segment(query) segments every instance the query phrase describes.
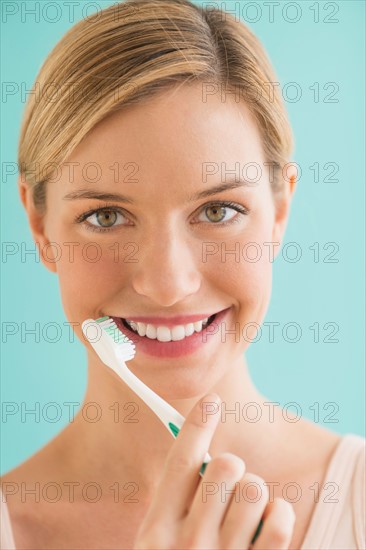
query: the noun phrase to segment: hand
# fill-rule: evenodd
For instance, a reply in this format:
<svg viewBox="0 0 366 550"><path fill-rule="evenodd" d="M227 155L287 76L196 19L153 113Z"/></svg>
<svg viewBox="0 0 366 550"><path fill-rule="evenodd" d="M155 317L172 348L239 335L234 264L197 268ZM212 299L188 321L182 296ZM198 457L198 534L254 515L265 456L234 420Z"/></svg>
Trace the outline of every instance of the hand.
<svg viewBox="0 0 366 550"><path fill-rule="evenodd" d="M280 498L276 498L269 503L269 493L263 479L253 474L245 472L245 465L242 459L232 453L224 453L213 458L207 466L202 479L199 475L199 471L219 421L219 415L208 415L207 422L203 420L202 405L200 401L192 409L169 453L160 479L150 505L135 539L134 550L202 549L219 550L243 549L258 550L287 550L292 537L295 515L291 504ZM202 400L207 403L216 402L219 406L219 398L215 395L209 395ZM252 545L251 543L261 518L264 522L258 537Z"/></svg>

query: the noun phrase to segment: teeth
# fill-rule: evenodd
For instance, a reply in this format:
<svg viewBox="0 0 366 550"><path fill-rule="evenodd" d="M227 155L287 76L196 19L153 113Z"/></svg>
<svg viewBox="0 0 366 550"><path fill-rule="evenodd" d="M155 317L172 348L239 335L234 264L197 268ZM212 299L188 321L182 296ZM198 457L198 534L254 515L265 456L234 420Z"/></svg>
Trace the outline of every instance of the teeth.
<svg viewBox="0 0 366 550"><path fill-rule="evenodd" d="M203 321L201 320L202 321L198 321L194 323L194 329L196 332L200 332L202 330L203 326Z"/></svg>
<svg viewBox="0 0 366 550"><path fill-rule="evenodd" d="M155 327L152 325L151 324L147 324L146 329L146 337L150 338L151 339L156 339L157 335L157 331Z"/></svg>
<svg viewBox="0 0 366 550"><path fill-rule="evenodd" d="M135 330L137 330L138 334L141 336L145 336L146 334L147 325L144 323L135 323L137 326Z"/></svg>
<svg viewBox="0 0 366 550"><path fill-rule="evenodd" d="M130 321L128 323L131 327L133 330L137 330L138 327L136 322Z"/></svg>
<svg viewBox="0 0 366 550"><path fill-rule="evenodd" d="M127 324L141 336L145 336L151 339L156 339L161 342L178 341L190 336L195 332L200 332L208 325L208 318L196 322L172 327L171 329L165 326L157 326L150 324L125 320Z"/></svg>

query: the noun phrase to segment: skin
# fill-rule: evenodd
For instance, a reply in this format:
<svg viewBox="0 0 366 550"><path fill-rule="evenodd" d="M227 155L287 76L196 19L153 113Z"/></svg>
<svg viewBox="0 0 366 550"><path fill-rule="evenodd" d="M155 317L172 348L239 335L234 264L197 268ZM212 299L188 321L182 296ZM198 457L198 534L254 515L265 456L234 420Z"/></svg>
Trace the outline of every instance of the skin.
<svg viewBox="0 0 366 550"><path fill-rule="evenodd" d="M77 480L83 484L95 479L106 488L117 480L134 480L138 485L139 505L123 504L117 511L109 491L103 498L103 507L88 508L90 523L74 521L86 508L79 494L68 529L72 541L87 544L89 532L95 545L104 512L103 547L123 542L136 548L152 548L159 539L159 548L172 547L227 547L235 542L247 548L263 511L268 519L254 548L299 548L314 507L312 493L292 506L281 498L282 485L292 480L307 486L321 480L340 437L303 419L295 423L285 422L277 406L271 423L265 402L272 401L258 391L251 379L244 353L250 344L242 337L238 343L232 334L212 340L184 358L155 358L140 352L128 364L130 370L189 419L175 442L145 404L109 369L103 365L83 337L80 327L83 320L109 314L130 319L137 315L168 315L212 312L231 307L227 328L244 327L248 322L262 323L270 301L273 265L263 242L282 242L296 185L295 174L289 170L281 199L274 200L257 125L245 104L214 96L203 104L200 85L178 87L102 120L75 150L68 161L77 163L73 182L65 165L58 180L47 186L47 214L42 215L34 208L26 182L19 180L20 196L27 213L33 237L43 251L51 241L60 244L61 259L52 258L52 248L42 263L58 276L64 310L69 322L76 323L74 330L88 351L88 383L83 403L97 402L104 414L98 423L86 422L80 413L60 434L26 463L4 476L3 480ZM206 469L206 478L231 487L239 480L277 480L279 484L270 503L264 486L262 499L254 507L244 503L230 508L235 527L219 534L211 525L219 524L227 508L217 496L205 510L197 488L197 472L208 447L213 460ZM253 161L263 168L258 184L229 190L211 197L189 202L189 196L225 181L222 171L202 182L202 163L214 160L220 166L223 161L230 171L238 160L241 166ZM210 415L206 423L194 405L209 392L217 393L228 410L234 409L236 403L256 402L263 412L260 422L236 421L235 415ZM74 220L89 209L119 206L123 211L111 232L99 233ZM227 251L254 241L262 246L262 257L258 262L236 261L231 253L223 259L218 252L202 262L202 250L207 242L225 246ZM63 196L80 188L129 195L135 204L105 203L95 199L65 200ZM236 216L238 222L224 227L204 207L210 202L231 201L250 210L246 216L227 207L225 221ZM114 403L136 403L138 423L115 422L109 408ZM59 518L69 513L60 502L55 518L46 505L38 507L38 515L56 534ZM82 168L89 162L99 163L103 176L96 184L84 178ZM81 251L90 241L98 243L103 258L92 264ZM25 545L36 538L29 520L27 532L19 519L18 538ZM137 262L127 262L123 245L135 242ZM139 169L129 182L123 167L132 161ZM8 503L15 522L21 515L18 499ZM118 161L121 170L118 182L109 167ZM115 262L113 244L119 242L120 262ZM76 242L72 264L67 242ZM192 513L183 521L181 515L189 507ZM67 539L62 529L58 548ZM234 533L236 540L229 542L229 533ZM95 215L89 222L98 225ZM36 542L41 547L47 537Z"/></svg>

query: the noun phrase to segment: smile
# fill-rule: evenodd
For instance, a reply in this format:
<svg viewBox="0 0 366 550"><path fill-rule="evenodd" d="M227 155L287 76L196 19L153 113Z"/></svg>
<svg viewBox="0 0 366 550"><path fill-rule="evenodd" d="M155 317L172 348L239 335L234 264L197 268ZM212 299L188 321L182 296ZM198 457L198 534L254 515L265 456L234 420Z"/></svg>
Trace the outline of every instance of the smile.
<svg viewBox="0 0 366 550"><path fill-rule="evenodd" d="M157 325L149 323L137 322L122 318L123 324L141 337L145 337L163 342L178 341L190 336L195 333L199 333L215 320L216 314L195 322L182 325L176 325L170 328L163 325Z"/></svg>
<svg viewBox="0 0 366 550"><path fill-rule="evenodd" d="M112 317L119 329L136 345L137 353L141 353L160 358L172 358L185 356L197 352L204 346L207 348L220 344L220 327L223 322L226 322L232 308L230 307L209 316L200 318L195 315L180 318L187 323L174 325L172 319L163 321L163 317L159 322L159 318L151 319L151 322L143 322L150 320L147 318L140 318L130 319L119 317ZM177 317L175 322L179 322Z"/></svg>

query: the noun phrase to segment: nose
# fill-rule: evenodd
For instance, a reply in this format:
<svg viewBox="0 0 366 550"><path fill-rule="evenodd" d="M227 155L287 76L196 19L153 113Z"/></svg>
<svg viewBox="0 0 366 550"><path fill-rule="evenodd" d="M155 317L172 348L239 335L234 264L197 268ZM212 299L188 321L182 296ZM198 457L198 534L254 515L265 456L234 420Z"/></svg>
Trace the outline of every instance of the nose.
<svg viewBox="0 0 366 550"><path fill-rule="evenodd" d="M197 252L195 257L193 246L188 240L178 236L176 231L170 231L164 234L160 231L144 240L143 244L139 242L138 262L134 264L132 279L132 286L137 293L148 298L156 304L162 307L169 307L198 292L201 284L201 274L199 270L199 259Z"/></svg>

